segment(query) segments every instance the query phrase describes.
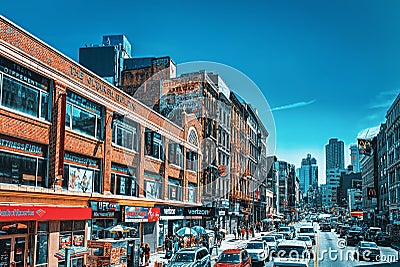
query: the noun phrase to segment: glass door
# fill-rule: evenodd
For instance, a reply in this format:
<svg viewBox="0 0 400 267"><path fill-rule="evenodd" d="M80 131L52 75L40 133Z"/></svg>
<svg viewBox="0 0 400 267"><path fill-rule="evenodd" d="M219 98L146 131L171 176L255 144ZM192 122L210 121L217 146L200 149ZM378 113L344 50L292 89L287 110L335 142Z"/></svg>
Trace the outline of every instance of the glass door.
<svg viewBox="0 0 400 267"><path fill-rule="evenodd" d="M5 239L0 239L0 267L8 267L10 266L11 258L11 249L12 239L10 238L3 238Z"/></svg>
<svg viewBox="0 0 400 267"><path fill-rule="evenodd" d="M15 267L25 267L25 259L26 237L18 237L14 238L14 262L16 263Z"/></svg>

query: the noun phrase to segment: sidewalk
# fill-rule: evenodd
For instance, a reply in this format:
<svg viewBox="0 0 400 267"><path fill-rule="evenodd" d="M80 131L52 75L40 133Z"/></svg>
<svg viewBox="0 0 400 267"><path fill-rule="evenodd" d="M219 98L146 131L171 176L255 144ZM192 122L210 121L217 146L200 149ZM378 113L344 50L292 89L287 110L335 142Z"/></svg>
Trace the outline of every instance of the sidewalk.
<svg viewBox="0 0 400 267"><path fill-rule="evenodd" d="M211 260L214 261L216 260L220 253L227 249L241 248L245 247L246 243L251 240L258 239L261 235L261 233L255 233L254 237L249 236L249 240L245 239L236 239L234 238L234 234L227 234L225 238L221 243L221 247L214 247L211 254ZM165 251L161 252L156 252L151 254L149 267L154 267L156 262L160 262L166 264L168 263L168 260L164 258L165 256Z"/></svg>

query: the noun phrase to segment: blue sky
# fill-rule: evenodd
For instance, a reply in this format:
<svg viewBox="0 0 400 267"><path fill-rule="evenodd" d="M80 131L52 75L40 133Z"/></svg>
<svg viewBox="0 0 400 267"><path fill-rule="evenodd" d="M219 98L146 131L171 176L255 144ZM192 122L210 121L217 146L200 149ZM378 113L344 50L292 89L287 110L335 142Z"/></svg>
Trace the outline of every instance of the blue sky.
<svg viewBox="0 0 400 267"><path fill-rule="evenodd" d="M398 16L400 9L400 1L393 0L377 1L323 1L319 0L247 1L116 1L43 1L6 1L2 3L1 14L76 61L79 47L89 44L100 44L102 35L113 34L125 34L132 44L134 56L160 56L169 55L177 64L192 61L210 61L222 63L237 69L247 75L260 88L273 111L277 136L277 156L299 166L301 159L309 152L316 157L320 168L320 176L324 181L324 147L330 137L336 137L344 141L346 146L356 141L357 134L363 129L375 126L384 121L386 110L400 90L400 26ZM346 158L349 151L346 147Z"/></svg>

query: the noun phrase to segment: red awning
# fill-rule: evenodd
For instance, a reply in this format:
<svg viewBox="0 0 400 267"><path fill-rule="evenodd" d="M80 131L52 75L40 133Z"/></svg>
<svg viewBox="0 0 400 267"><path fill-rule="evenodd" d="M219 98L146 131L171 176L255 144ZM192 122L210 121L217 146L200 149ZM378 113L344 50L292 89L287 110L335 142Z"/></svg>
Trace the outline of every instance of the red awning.
<svg viewBox="0 0 400 267"><path fill-rule="evenodd" d="M351 213L351 217L363 217L363 211L352 211Z"/></svg>
<svg viewBox="0 0 400 267"><path fill-rule="evenodd" d="M76 207L54 206L45 206L37 205L39 206L29 205L2 205L0 208L0 221L20 221L43 220L41 221L50 220L82 220L91 219L92 213L92 209L87 207Z"/></svg>

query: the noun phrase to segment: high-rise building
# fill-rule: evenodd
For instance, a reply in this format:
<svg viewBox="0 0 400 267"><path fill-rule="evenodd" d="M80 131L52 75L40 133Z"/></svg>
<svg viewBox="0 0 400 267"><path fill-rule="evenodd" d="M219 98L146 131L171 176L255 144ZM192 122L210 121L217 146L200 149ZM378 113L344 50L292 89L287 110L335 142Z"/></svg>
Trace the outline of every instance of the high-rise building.
<svg viewBox="0 0 400 267"><path fill-rule="evenodd" d="M97 45L87 46L79 49L79 63L86 67L110 83L117 86L120 85L121 73L123 69L124 59L131 58L131 52L132 48L130 43L124 35L109 35L103 37L101 46Z"/></svg>
<svg viewBox="0 0 400 267"><path fill-rule="evenodd" d="M344 142L342 141L338 141L338 139L337 138L334 138L330 139L328 144L325 146L326 152L326 170L339 168L337 169L344 169Z"/></svg>
<svg viewBox="0 0 400 267"><path fill-rule="evenodd" d="M316 159L313 157L311 157L311 154L307 154L307 157L302 159L301 166L298 170L299 184L299 188L301 192L301 193L305 194L311 187L314 187L314 190L318 185L318 168Z"/></svg>
<svg viewBox="0 0 400 267"><path fill-rule="evenodd" d="M353 168L353 172L360 172L360 157L359 150L357 144L351 144L349 150L350 148L351 154L350 152L351 161L351 165Z"/></svg>

